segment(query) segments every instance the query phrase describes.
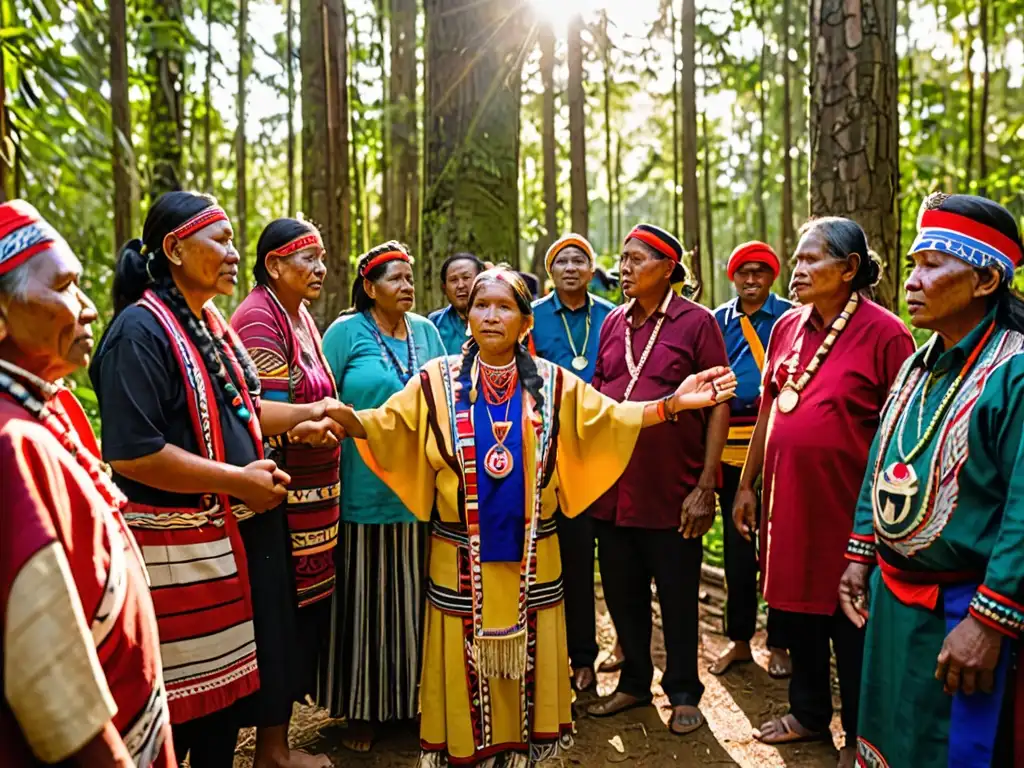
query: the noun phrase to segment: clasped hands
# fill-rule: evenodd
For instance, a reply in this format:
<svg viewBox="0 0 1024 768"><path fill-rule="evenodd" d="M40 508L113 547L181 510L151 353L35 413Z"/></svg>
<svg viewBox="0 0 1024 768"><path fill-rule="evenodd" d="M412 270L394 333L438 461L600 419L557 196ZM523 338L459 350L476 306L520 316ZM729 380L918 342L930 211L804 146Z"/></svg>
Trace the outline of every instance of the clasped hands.
<svg viewBox="0 0 1024 768"><path fill-rule="evenodd" d="M292 444L303 444L315 447L332 447L338 445L346 436L346 431L337 418L339 411L350 408L334 398L329 397L319 402L315 417L302 422L288 431L287 436L288 442Z"/></svg>

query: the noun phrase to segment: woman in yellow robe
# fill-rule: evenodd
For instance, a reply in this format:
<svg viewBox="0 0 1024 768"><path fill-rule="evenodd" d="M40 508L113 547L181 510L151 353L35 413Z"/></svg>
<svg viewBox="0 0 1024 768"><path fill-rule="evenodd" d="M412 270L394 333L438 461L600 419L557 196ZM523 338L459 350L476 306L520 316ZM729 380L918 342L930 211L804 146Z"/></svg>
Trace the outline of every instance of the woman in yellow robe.
<svg viewBox="0 0 1024 768"><path fill-rule="evenodd" d="M434 359L380 408L349 413L343 424L370 468L390 486L419 520L432 521L420 696L422 768L451 765L526 766L553 756L572 743L571 691L562 599L561 565L553 515L557 508L570 517L584 512L624 472L640 429L672 418L679 410L708 407L731 396L736 380L727 368L716 368L686 379L674 395L654 403L613 402L566 370L530 356L522 343L532 324L529 290L518 274L501 266L478 275L470 296L469 324L473 336L464 356Z"/></svg>

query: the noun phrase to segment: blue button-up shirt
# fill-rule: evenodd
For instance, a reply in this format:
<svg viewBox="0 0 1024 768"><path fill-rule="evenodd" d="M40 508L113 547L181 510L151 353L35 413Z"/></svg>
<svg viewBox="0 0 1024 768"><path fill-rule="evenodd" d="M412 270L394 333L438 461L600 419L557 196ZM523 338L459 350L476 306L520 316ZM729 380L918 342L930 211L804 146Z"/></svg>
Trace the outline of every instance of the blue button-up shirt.
<svg viewBox="0 0 1024 768"><path fill-rule="evenodd" d="M606 317L615 307L611 302L589 293L584 307L574 310L563 305L555 290L551 293L533 303L535 325L532 335L536 355L571 371L585 381L590 382L594 374L598 352L600 329ZM572 360L579 353L587 358L587 367L580 372L571 366ZM573 340L571 346L566 330L566 324ZM587 321L590 317L590 333L587 339Z"/></svg>
<svg viewBox="0 0 1024 768"><path fill-rule="evenodd" d="M453 307L451 305L429 314L428 319L437 327L447 354L452 355L462 355L462 346L467 339L467 324Z"/></svg>
<svg viewBox="0 0 1024 768"><path fill-rule="evenodd" d="M758 369L752 352L741 328L740 319L743 314L737 297L719 307L714 314L724 338L730 363L738 381L735 397L730 401L733 414L755 410L761 390L761 373ZM795 305L771 292L763 306L750 316L750 320L765 349L767 349L771 332L777 320Z"/></svg>

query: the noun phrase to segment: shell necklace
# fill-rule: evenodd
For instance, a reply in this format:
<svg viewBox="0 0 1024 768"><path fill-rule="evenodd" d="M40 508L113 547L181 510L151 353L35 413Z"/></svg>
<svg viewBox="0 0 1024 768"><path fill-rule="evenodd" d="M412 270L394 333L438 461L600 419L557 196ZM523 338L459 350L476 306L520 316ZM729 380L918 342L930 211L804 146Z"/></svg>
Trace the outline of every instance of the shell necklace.
<svg viewBox="0 0 1024 768"><path fill-rule="evenodd" d="M665 319L667 307L672 297L671 288L657 310L660 315L638 363L634 359L632 347L632 323L629 315L625 319L625 360L630 377L630 381L623 396L623 401L628 400L639 379L643 369L656 342Z"/></svg>

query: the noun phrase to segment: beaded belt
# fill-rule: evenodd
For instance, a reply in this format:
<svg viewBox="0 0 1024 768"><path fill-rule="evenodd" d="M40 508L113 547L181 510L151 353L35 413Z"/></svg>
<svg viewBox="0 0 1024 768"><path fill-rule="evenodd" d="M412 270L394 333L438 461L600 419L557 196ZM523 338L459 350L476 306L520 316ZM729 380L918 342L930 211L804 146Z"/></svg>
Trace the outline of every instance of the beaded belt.
<svg viewBox="0 0 1024 768"><path fill-rule="evenodd" d="M465 526L455 523L445 523L438 521L433 521L431 529L431 535L437 538L451 542L459 546L468 547L469 543L467 530ZM537 528L537 539L545 538L557 532L557 520L553 517L539 521Z"/></svg>

